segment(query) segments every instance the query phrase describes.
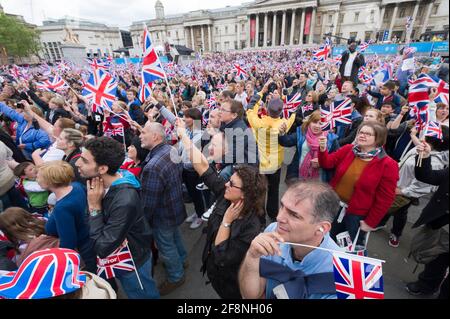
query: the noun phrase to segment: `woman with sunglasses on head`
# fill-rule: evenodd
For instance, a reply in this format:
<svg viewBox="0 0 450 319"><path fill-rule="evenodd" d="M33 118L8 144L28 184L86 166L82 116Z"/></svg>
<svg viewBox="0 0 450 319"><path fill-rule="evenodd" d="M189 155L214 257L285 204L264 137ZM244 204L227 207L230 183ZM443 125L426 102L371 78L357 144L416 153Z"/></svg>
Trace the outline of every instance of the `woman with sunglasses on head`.
<svg viewBox="0 0 450 319"><path fill-rule="evenodd" d="M210 156L216 165L209 165L208 160L192 142L186 132L184 121L177 119L177 133L189 155L194 168L207 187L213 192L217 199L215 207L208 221L206 243L202 258L203 264L202 271L208 275L213 287L220 297L226 299L241 299L238 281L238 271L252 240L259 234L262 226L260 220L265 214L264 210L266 189L266 181L256 168L246 165L236 167L228 182L223 181L217 171L215 166L225 161L227 151L226 140L223 133L219 133L214 136L212 145L210 149Z"/></svg>
<svg viewBox="0 0 450 319"><path fill-rule="evenodd" d="M399 171L398 164L387 155L383 147L386 142L387 130L383 125L373 122L365 122L358 127L355 143L346 145L330 155L327 149L327 139L324 135L319 140L319 166L326 169L335 169L335 174L330 183L341 199L341 212L333 224L331 232L332 237L347 230L354 241L359 228L362 232L359 237L358 244L366 233L374 230L387 212L394 200L397 183L399 179Z"/></svg>

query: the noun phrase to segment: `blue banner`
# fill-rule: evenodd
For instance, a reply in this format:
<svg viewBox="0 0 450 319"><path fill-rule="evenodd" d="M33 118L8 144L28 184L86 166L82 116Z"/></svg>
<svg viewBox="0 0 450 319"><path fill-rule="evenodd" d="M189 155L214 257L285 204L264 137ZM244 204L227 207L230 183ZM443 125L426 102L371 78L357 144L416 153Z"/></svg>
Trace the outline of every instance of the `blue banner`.
<svg viewBox="0 0 450 319"><path fill-rule="evenodd" d="M120 64L130 63L135 64L139 64L141 62L141 58L116 58L118 59L114 59L115 63L119 65Z"/></svg>
<svg viewBox="0 0 450 319"><path fill-rule="evenodd" d="M449 42L415 42L410 44L411 47L415 47L417 49L417 53L422 54L429 54L432 52L441 53L445 53L449 52ZM364 53L366 55L375 55L373 54L382 55L397 55L400 49L406 45L402 44L373 44L368 47ZM333 48L333 57L341 54L348 48L345 46L337 46Z"/></svg>
<svg viewBox="0 0 450 319"><path fill-rule="evenodd" d="M433 48L432 51L434 52L441 53L448 53L449 51L449 42L434 42Z"/></svg>

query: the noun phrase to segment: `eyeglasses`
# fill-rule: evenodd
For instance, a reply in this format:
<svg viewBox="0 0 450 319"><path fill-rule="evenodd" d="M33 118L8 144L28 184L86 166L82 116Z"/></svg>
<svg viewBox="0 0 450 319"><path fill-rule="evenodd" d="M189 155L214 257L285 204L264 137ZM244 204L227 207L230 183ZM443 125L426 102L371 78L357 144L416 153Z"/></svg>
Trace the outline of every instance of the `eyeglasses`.
<svg viewBox="0 0 450 319"><path fill-rule="evenodd" d="M375 136L375 134L370 132L365 132L361 131L357 133L359 134L357 135L361 135L368 136L370 137L371 136Z"/></svg>
<svg viewBox="0 0 450 319"><path fill-rule="evenodd" d="M232 180L230 178L229 183L230 187L232 188L236 188L242 190L242 187L240 187L236 186Z"/></svg>

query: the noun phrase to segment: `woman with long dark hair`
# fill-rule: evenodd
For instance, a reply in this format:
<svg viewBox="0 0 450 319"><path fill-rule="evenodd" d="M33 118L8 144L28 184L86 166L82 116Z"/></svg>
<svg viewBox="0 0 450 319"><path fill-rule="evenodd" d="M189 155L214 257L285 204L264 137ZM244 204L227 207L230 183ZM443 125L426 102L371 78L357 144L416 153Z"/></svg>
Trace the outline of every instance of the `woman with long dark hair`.
<svg viewBox="0 0 450 319"><path fill-rule="evenodd" d="M265 215L265 196L267 189L266 177L259 174L258 169L247 165L234 166L234 172L227 183L222 179L216 169L216 165L210 165L206 157L193 144L186 132L183 121L177 119L177 132L189 156L194 168L207 187L213 192L217 199L215 207L208 221L206 242L202 258L203 264L202 271L207 273L213 287L222 299L237 299L241 298L238 281L238 271L252 240L261 232L261 217ZM221 154L214 154L215 158L225 158L225 153ZM221 137L222 143L226 143L225 136L218 132ZM221 148L226 152L227 147ZM219 146L214 150L220 150Z"/></svg>

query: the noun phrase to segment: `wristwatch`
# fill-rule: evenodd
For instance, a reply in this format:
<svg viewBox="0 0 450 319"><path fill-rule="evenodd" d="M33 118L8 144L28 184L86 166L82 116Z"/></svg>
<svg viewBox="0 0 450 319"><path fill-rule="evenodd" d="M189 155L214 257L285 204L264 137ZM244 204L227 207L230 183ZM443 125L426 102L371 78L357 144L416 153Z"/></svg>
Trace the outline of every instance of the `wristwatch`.
<svg viewBox="0 0 450 319"><path fill-rule="evenodd" d="M94 217L100 214L101 214L101 210L93 209L94 210L90 210L89 213L91 217Z"/></svg>
<svg viewBox="0 0 450 319"><path fill-rule="evenodd" d="M221 225L226 228L230 228L231 226L232 225L227 223L221 222Z"/></svg>

